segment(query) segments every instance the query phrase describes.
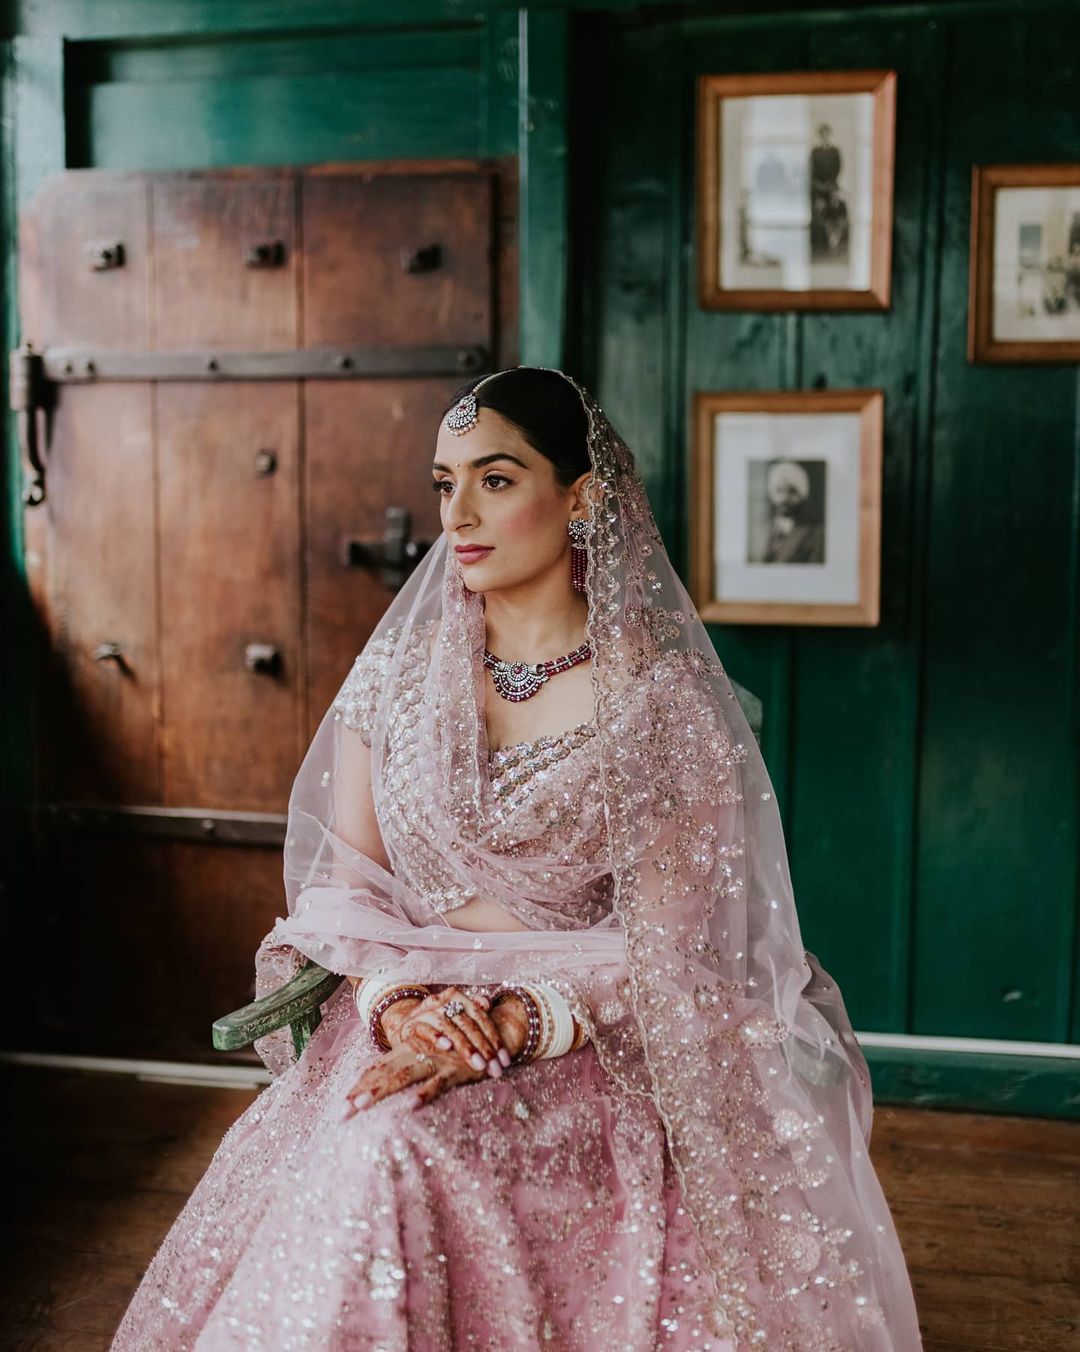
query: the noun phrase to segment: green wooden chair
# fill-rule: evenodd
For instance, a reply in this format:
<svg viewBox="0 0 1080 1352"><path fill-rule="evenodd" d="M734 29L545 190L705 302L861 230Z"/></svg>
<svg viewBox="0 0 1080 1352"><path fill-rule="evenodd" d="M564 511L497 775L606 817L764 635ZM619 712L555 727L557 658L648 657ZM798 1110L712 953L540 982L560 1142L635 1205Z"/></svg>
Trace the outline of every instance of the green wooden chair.
<svg viewBox="0 0 1080 1352"><path fill-rule="evenodd" d="M291 1027L293 1045L298 1057L302 1054L312 1034L321 1021L321 1008L345 978L309 961L297 974L272 993L216 1020L212 1028L212 1045L216 1050L231 1051L246 1047L256 1040L286 1025ZM756 740L760 743L763 714L762 700L733 680L732 687Z"/></svg>

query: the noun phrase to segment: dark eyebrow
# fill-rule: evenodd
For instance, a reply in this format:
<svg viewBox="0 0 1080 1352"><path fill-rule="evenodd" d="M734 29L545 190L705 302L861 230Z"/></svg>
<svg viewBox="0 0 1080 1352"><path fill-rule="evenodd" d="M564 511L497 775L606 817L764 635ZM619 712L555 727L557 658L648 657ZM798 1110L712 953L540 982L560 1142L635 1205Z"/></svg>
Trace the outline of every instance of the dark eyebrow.
<svg viewBox="0 0 1080 1352"><path fill-rule="evenodd" d="M508 453L494 453L469 462L468 468L477 469L500 460L508 460L525 469L530 467L516 457ZM448 467L438 463L433 463L432 469L448 473L452 472Z"/></svg>

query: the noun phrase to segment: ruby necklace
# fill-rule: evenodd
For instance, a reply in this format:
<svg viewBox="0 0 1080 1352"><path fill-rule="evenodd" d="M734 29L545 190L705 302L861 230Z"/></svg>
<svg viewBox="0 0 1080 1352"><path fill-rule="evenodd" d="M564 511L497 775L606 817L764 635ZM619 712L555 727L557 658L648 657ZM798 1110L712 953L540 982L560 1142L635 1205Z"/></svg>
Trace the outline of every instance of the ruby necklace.
<svg viewBox="0 0 1080 1352"><path fill-rule="evenodd" d="M496 692L503 698L512 702L519 702L535 695L551 676L570 669L589 658L591 651L589 641L587 640L570 653L544 662L530 664L523 661L506 661L498 658L485 647L483 657L484 666L492 672Z"/></svg>

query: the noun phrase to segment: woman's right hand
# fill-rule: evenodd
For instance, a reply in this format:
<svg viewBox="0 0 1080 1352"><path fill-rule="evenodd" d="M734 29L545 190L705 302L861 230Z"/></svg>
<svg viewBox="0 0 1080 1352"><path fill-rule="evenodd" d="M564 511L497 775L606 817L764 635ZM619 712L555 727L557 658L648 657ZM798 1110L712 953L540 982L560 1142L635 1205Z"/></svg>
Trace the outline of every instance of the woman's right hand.
<svg viewBox="0 0 1080 1352"><path fill-rule="evenodd" d="M466 1065L454 1056L441 1052L434 1058L430 1052L416 1052L407 1044L403 1043L382 1054L367 1066L346 1097L349 1108L342 1120L347 1121L358 1112L369 1108L394 1094L406 1092L411 1107L419 1107L447 1088L464 1083L481 1081L486 1074Z"/></svg>
<svg viewBox="0 0 1080 1352"><path fill-rule="evenodd" d="M528 1034L528 1013L517 995L511 994L504 997L491 1013L491 1017L498 1029L504 1045L513 1059L517 1057L525 1046Z"/></svg>
<svg viewBox="0 0 1080 1352"><path fill-rule="evenodd" d="M430 995L404 1012L392 1030L387 1028L388 1040L409 1045L418 1051L453 1052L464 1063L476 1070L484 1070L494 1078L499 1078L511 1060L511 1050L507 1049L499 1027L489 1010L490 996L479 991L471 995L456 985ZM446 1015L445 1007L454 998L465 1006L463 1012L453 1017Z"/></svg>

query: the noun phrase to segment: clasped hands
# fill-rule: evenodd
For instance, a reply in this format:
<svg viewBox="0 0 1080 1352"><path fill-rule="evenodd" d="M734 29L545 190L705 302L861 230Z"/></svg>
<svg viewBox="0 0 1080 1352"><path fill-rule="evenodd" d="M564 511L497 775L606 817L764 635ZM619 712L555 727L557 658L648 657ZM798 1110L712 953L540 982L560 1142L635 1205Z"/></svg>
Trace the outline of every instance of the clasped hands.
<svg viewBox="0 0 1080 1352"><path fill-rule="evenodd" d="M490 1077L499 1078L524 1045L527 1033L527 1013L516 995L505 996L493 1011L491 996L481 990L468 992L457 986L450 986L423 999L401 999L382 1014L381 1025L390 1049L366 1069L346 1096L350 1107L343 1121L398 1091L410 1091L410 1107L418 1108L452 1087ZM455 998L465 1006L464 1011L452 1018L445 1013L445 1005Z"/></svg>

